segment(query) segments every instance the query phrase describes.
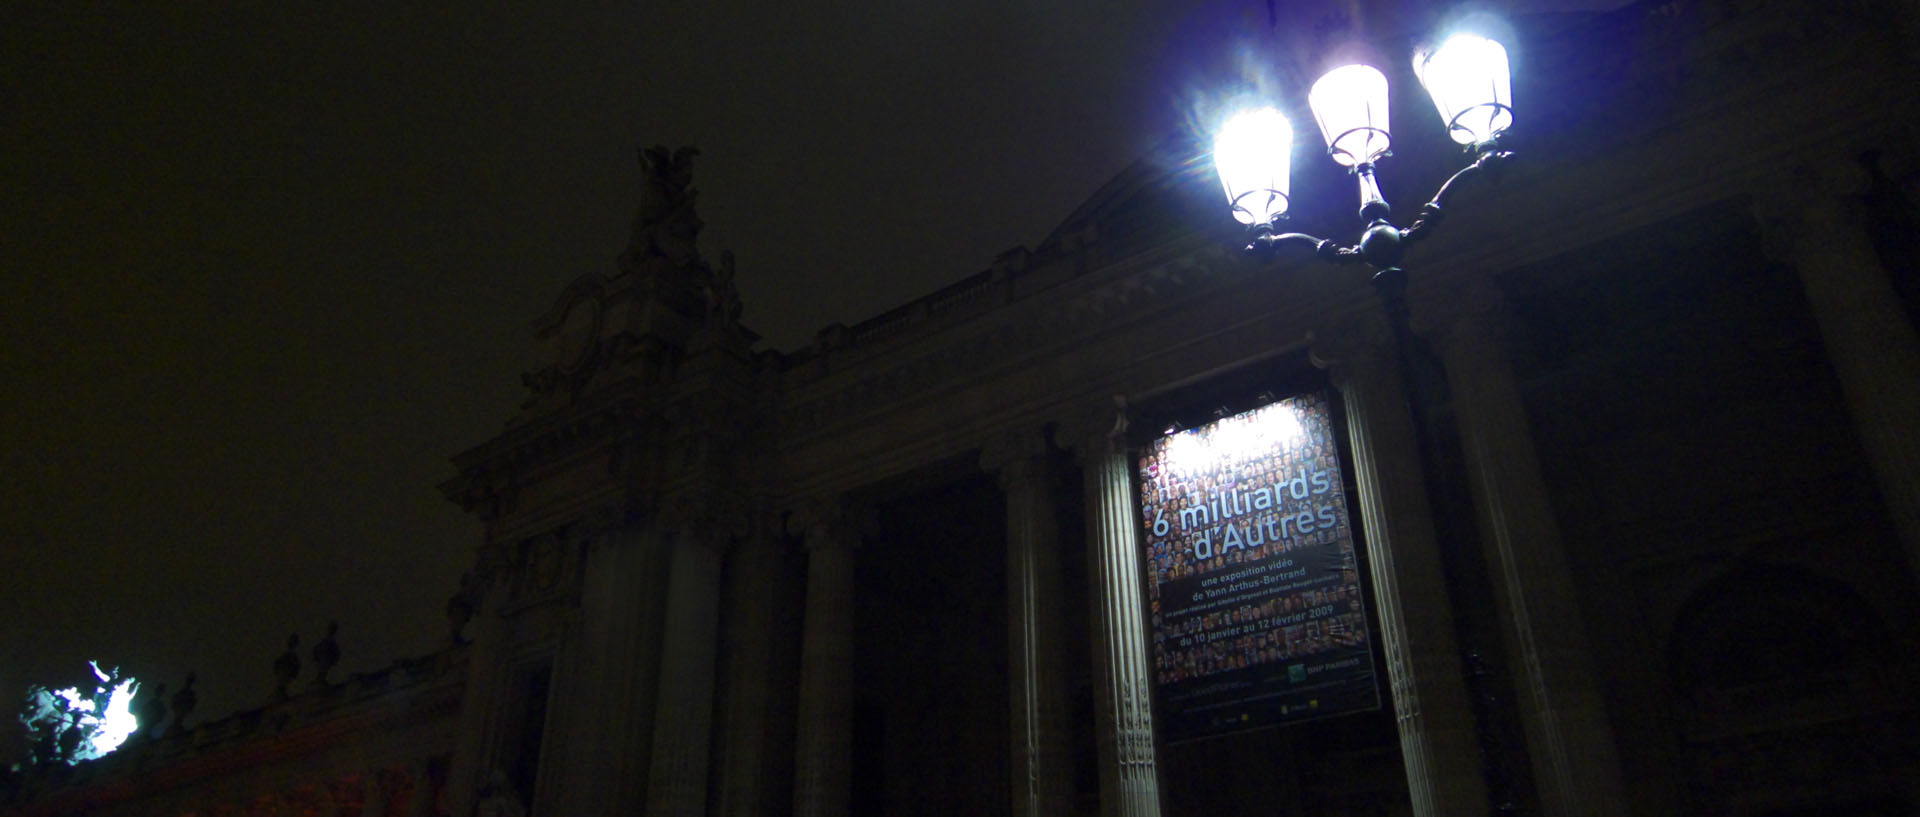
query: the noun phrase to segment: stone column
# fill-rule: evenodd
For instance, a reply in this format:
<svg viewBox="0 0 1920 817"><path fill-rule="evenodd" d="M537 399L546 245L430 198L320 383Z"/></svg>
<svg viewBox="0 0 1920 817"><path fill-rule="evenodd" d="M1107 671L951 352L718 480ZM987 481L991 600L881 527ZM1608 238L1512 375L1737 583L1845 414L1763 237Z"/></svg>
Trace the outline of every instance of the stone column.
<svg viewBox="0 0 1920 817"><path fill-rule="evenodd" d="M1526 411L1507 357L1500 296L1490 282L1480 279L1450 289L1437 336L1451 392L1486 561L1496 593L1507 651L1514 659L1519 711L1544 816L1625 815L1627 806L1617 750L1567 558L1530 431Z"/></svg>
<svg viewBox="0 0 1920 817"><path fill-rule="evenodd" d="M651 526L629 521L620 528L589 540L583 577L578 646L567 666L569 677L555 677L556 692L563 692L568 764L558 775L561 783L555 813L573 815L627 815L641 812L651 756L655 694L660 656L661 585L668 568L660 537Z"/></svg>
<svg viewBox="0 0 1920 817"><path fill-rule="evenodd" d="M591 750L595 726L588 717L573 712L565 705L555 706L550 703L546 710L546 726L541 740L534 792L519 792L529 800L528 813L553 813L563 801L568 770L575 764L595 758ZM549 702L573 700L570 684L579 682L584 642L581 637L583 622L579 605L568 605L554 623L553 637L558 641L551 666ZM459 814L464 812L448 809L446 814Z"/></svg>
<svg viewBox="0 0 1920 817"><path fill-rule="evenodd" d="M793 521L797 532L804 536L808 565L801 656L794 791L796 817L844 817L850 809L851 785L852 696L855 623L855 557L860 532L844 503L837 500L817 503L796 511Z"/></svg>
<svg viewBox="0 0 1920 817"><path fill-rule="evenodd" d="M730 624L725 638L727 674L719 730L723 743L719 756L717 799L713 811L721 817L759 817L775 810L768 800L765 780L769 772L768 720L773 691L772 663L775 598L779 584L777 529L770 520L764 520L736 546L730 558L728 597L731 607Z"/></svg>
<svg viewBox="0 0 1920 817"><path fill-rule="evenodd" d="M1068 707L1062 663L1065 649L1061 632L1063 582L1059 560L1058 519L1052 495L1047 442L1038 431L1010 432L987 446L982 455L982 468L998 475L1007 500L1007 577L1009 636L1009 677L1011 813L1014 817L1045 817L1072 813L1073 795Z"/></svg>
<svg viewBox="0 0 1920 817"><path fill-rule="evenodd" d="M729 538L717 509L683 496L665 503L679 510L669 517L668 529L673 530L666 598L658 695L645 812L656 817L701 817L707 813L708 778L717 646L720 579L723 554Z"/></svg>
<svg viewBox="0 0 1920 817"><path fill-rule="evenodd" d="M1771 249L1783 251L1797 270L1856 431L1902 543L1910 570L1920 577L1920 341L1870 240L1862 199L1871 180L1864 166L1840 159L1823 159L1799 168L1787 182L1756 197Z"/></svg>
<svg viewBox="0 0 1920 817"><path fill-rule="evenodd" d="M1161 812L1151 710L1152 683L1144 623L1138 529L1125 441L1125 400L1115 397L1115 406L1096 413L1087 423L1065 432L1083 467L1090 567L1089 588L1095 671L1095 714L1099 752L1101 813L1107 817L1154 817Z"/></svg>
<svg viewBox="0 0 1920 817"><path fill-rule="evenodd" d="M506 597L505 582L497 580L491 571L481 571L479 580L479 604L467 628L473 633L467 656L466 679L450 768L451 787L450 804L461 813L471 811L477 792L489 773L492 762L489 737L505 673L506 624L499 610Z"/></svg>
<svg viewBox="0 0 1920 817"><path fill-rule="evenodd" d="M1420 817L1486 814L1488 801L1455 634L1438 544L1407 399L1400 385L1388 331L1382 316L1369 312L1345 325L1316 333L1312 354L1315 364L1328 369L1343 396L1357 484L1357 494L1374 594L1380 640L1385 657L1414 814Z"/></svg>

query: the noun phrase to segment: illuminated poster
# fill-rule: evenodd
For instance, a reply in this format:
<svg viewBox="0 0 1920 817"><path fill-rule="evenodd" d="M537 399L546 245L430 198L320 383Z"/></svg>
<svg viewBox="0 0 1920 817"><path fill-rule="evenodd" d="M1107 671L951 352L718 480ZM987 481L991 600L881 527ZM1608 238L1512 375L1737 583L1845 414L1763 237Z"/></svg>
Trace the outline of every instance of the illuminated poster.
<svg viewBox="0 0 1920 817"><path fill-rule="evenodd" d="M1158 438L1146 447L1137 470L1143 522L1157 706L1164 740L1176 741L1378 707L1379 699L1368 644L1369 636L1341 468L1326 394L1313 392Z"/></svg>

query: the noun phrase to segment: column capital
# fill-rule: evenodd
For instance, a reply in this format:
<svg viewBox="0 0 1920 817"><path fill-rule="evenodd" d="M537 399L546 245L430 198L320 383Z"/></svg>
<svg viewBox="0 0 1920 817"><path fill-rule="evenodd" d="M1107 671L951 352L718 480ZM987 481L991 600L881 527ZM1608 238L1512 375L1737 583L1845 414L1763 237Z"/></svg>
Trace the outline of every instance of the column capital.
<svg viewBox="0 0 1920 817"><path fill-rule="evenodd" d="M1312 364L1328 372L1335 387L1344 391L1349 388L1356 370L1381 370L1391 365L1393 340L1390 328L1379 311L1370 309L1341 315L1308 331L1308 357Z"/></svg>
<svg viewBox="0 0 1920 817"><path fill-rule="evenodd" d="M1782 216L1797 216L1810 204L1865 195L1871 187L1872 178L1866 158L1844 153L1823 153L1818 156L1805 157L1780 171L1766 176L1750 190L1756 214L1764 219Z"/></svg>
<svg viewBox="0 0 1920 817"><path fill-rule="evenodd" d="M757 508L744 515L742 527L736 538L735 550L755 550L771 548L776 545L781 535L786 531L781 513L763 508Z"/></svg>
<svg viewBox="0 0 1920 817"><path fill-rule="evenodd" d="M1003 430L997 433L981 448L980 466L983 471L996 475L1003 488L1010 488L1018 481L1036 473L1036 467L1042 464L1050 448L1047 433L1037 428Z"/></svg>
<svg viewBox="0 0 1920 817"><path fill-rule="evenodd" d="M1505 295L1491 278L1477 275L1448 282L1444 292L1427 292L1416 299L1412 317L1416 333L1434 345L1436 351L1444 355L1468 347L1478 348L1490 341L1504 341L1508 336L1508 303Z"/></svg>
<svg viewBox="0 0 1920 817"><path fill-rule="evenodd" d="M1123 395L1115 394L1108 400L1089 407L1063 421L1055 429L1055 443L1073 452L1083 464L1096 458L1124 452L1126 448L1126 434L1129 426L1127 398Z"/></svg>
<svg viewBox="0 0 1920 817"><path fill-rule="evenodd" d="M683 489L661 497L656 521L662 533L676 537L681 541L723 551L733 538L746 536L751 526L751 513L741 498L729 492L706 489Z"/></svg>
<svg viewBox="0 0 1920 817"><path fill-rule="evenodd" d="M786 526L787 531L803 537L805 548L809 551L830 547L857 548L863 538L877 534L877 516L871 506L850 499L843 494L807 498L794 504L788 511Z"/></svg>
<svg viewBox="0 0 1920 817"><path fill-rule="evenodd" d="M1800 246L1809 219L1831 221L1842 217L1848 208L1869 191L1872 183L1872 173L1866 160L1842 154L1824 154L1817 157L1809 157L1761 180L1749 190L1752 212L1760 224L1763 255L1775 261L1795 261L1801 252L1813 248Z"/></svg>
<svg viewBox="0 0 1920 817"><path fill-rule="evenodd" d="M570 527L574 538L596 541L608 540L648 515L624 502L610 502L593 506L579 515Z"/></svg>

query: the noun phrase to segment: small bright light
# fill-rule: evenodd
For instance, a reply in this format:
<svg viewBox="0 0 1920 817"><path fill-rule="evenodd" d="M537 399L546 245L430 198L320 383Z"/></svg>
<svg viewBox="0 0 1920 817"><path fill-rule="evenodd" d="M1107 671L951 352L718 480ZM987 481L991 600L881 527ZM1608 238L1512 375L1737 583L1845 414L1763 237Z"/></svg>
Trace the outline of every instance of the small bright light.
<svg viewBox="0 0 1920 817"><path fill-rule="evenodd" d="M1285 117L1275 108L1264 107L1237 113L1221 127L1214 139L1214 162L1235 218L1244 224L1266 224L1285 214L1288 208L1292 130Z"/></svg>
<svg viewBox="0 0 1920 817"><path fill-rule="evenodd" d="M1454 140L1464 146L1493 139L1511 126L1513 117L1509 63L1506 50L1497 42L1470 33L1451 36L1434 51L1415 54L1413 65L1416 75L1427 90Z"/></svg>
<svg viewBox="0 0 1920 817"><path fill-rule="evenodd" d="M1308 99L1333 159L1343 166L1374 162L1386 153L1390 146L1387 79L1378 69L1362 64L1353 64L1334 69L1321 77L1310 90Z"/></svg>

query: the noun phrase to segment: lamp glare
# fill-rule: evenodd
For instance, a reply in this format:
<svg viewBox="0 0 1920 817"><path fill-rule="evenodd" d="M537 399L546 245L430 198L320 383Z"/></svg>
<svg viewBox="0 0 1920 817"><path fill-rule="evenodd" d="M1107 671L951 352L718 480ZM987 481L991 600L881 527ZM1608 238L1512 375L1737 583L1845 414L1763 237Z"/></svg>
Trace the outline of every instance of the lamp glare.
<svg viewBox="0 0 1920 817"><path fill-rule="evenodd" d="M1235 218L1245 225L1268 224L1287 213L1290 181L1289 163L1292 141L1292 129L1285 117L1274 107L1262 107L1237 113L1219 129L1214 138L1214 162Z"/></svg>
<svg viewBox="0 0 1920 817"><path fill-rule="evenodd" d="M1353 64L1331 70L1316 81L1309 93L1308 100L1333 158L1339 164L1350 167L1360 164L1374 162L1386 154L1390 146L1387 79L1378 69L1362 64Z"/></svg>
<svg viewBox="0 0 1920 817"><path fill-rule="evenodd" d="M1498 42L1471 34L1456 34L1432 51L1416 54L1413 62L1414 72L1431 97L1453 140L1465 146L1491 141L1511 126L1513 117L1508 54Z"/></svg>

